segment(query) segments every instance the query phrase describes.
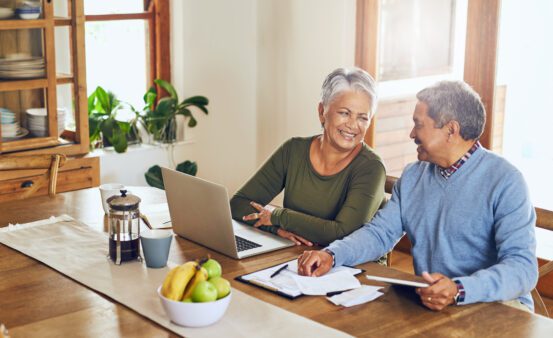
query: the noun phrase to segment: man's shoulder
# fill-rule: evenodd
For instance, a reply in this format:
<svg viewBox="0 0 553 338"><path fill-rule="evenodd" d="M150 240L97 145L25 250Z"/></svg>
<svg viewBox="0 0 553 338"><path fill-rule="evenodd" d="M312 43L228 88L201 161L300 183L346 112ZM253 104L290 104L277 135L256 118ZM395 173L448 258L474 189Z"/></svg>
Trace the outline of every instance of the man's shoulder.
<svg viewBox="0 0 553 338"><path fill-rule="evenodd" d="M517 167L502 156L498 154L483 148L478 149L481 153L480 159L477 167L487 173L494 171L493 172L495 177L501 177L501 175L507 175L522 176L521 172L519 171Z"/></svg>

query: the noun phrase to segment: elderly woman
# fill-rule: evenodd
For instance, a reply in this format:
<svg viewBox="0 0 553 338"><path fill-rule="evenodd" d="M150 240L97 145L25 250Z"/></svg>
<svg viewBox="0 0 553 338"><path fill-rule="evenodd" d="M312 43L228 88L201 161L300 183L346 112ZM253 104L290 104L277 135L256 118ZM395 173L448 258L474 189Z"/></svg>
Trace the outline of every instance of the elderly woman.
<svg viewBox="0 0 553 338"><path fill-rule="evenodd" d="M309 137L296 137L284 142L245 185L237 191L230 201L233 218L240 220L293 241L298 245L326 245L349 234L371 219L383 201L384 195L385 170L382 160L362 141L374 115L377 99L374 80L364 70L339 68L328 75L323 84L321 101L318 106L318 114L323 130L323 134ZM283 208L264 207L284 189Z"/></svg>

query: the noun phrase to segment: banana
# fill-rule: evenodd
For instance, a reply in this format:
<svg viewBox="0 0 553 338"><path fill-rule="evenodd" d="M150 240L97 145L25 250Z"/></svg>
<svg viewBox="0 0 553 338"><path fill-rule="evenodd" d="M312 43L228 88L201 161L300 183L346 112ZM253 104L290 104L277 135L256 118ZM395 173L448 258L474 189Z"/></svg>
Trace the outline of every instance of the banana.
<svg viewBox="0 0 553 338"><path fill-rule="evenodd" d="M195 269L197 270L194 276L190 282L188 284L186 288L183 296L182 299L186 299L190 297L194 289L198 283L202 281L206 281L208 278L208 273L206 269L197 265L199 266Z"/></svg>
<svg viewBox="0 0 553 338"><path fill-rule="evenodd" d="M164 281L161 292L163 296L169 299L177 301L181 300L186 287L195 275L198 265L198 263L194 261L190 261L171 270L167 275Z"/></svg>

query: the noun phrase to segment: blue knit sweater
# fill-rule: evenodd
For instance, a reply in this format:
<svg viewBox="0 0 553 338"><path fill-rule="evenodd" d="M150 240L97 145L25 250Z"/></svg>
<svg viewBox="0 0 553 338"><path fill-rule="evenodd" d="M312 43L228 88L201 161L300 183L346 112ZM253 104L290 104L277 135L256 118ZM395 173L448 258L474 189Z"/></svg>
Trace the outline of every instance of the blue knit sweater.
<svg viewBox="0 0 553 338"><path fill-rule="evenodd" d="M352 265L374 260L391 250L404 232L411 241L415 272L419 275L424 271L441 273L451 278L460 280L465 288L466 294L463 304L518 299L533 310L533 302L529 293L536 285L538 276L535 249L536 245L534 228L536 216L523 178L520 172L506 160L480 147L449 179L443 179L437 166L428 162L415 162L407 167L394 187L391 200L375 216L372 221L342 240L335 241L328 248L334 252L337 265L347 264Z"/></svg>

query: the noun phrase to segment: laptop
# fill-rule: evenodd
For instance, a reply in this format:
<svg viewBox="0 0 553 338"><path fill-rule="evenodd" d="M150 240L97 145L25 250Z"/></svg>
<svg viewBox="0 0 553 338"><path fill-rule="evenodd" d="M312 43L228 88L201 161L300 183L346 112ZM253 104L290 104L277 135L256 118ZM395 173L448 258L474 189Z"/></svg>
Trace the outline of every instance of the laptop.
<svg viewBox="0 0 553 338"><path fill-rule="evenodd" d="M162 168L162 173L173 231L180 236L236 259L240 259L295 245L292 241L277 236L232 219L227 189L223 186L167 168Z"/></svg>

